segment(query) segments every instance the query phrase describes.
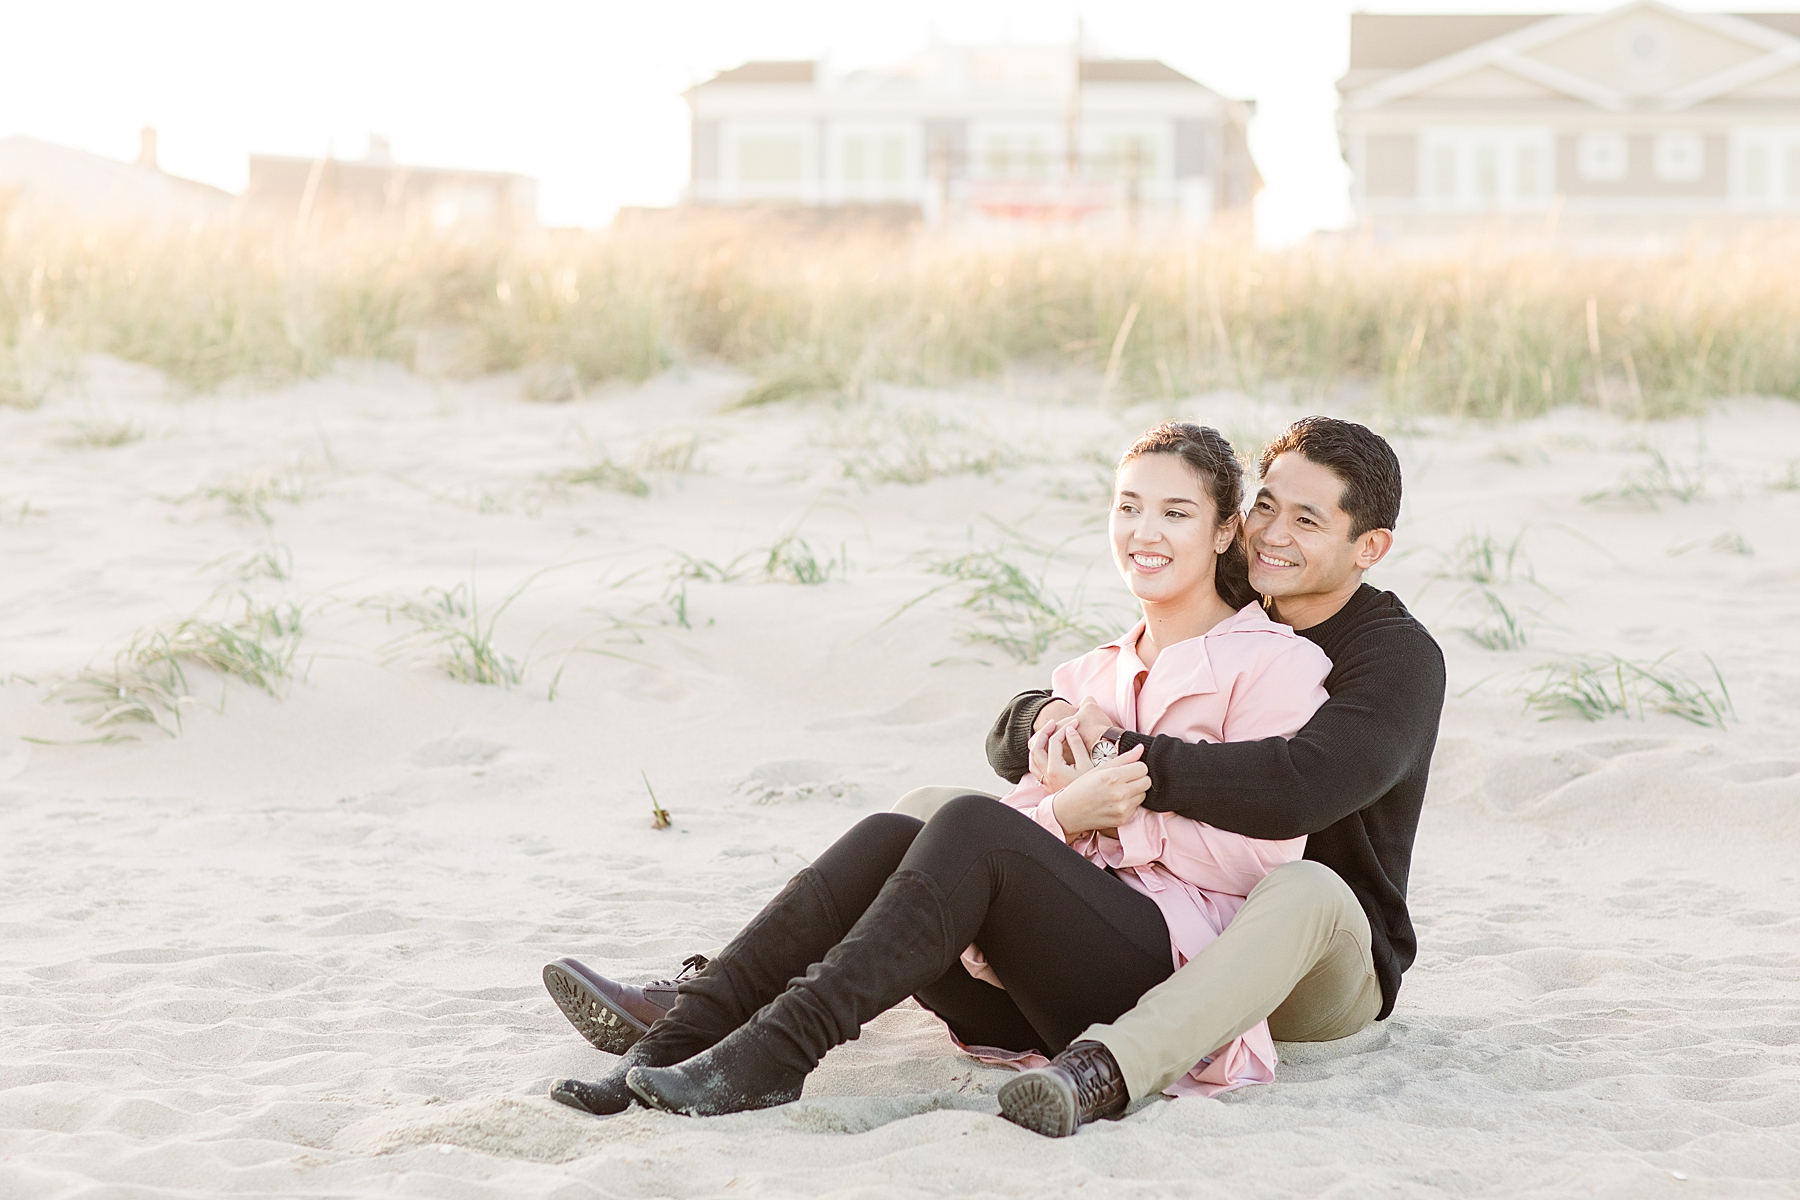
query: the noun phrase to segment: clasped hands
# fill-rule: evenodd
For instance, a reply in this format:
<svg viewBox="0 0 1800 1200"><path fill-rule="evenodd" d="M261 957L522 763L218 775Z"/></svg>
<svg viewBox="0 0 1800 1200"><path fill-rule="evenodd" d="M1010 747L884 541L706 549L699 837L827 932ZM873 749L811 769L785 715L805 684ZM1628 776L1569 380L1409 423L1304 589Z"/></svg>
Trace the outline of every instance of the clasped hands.
<svg viewBox="0 0 1800 1200"><path fill-rule="evenodd" d="M1076 708L1061 700L1052 700L1041 709L1029 746L1030 773L1052 794L1052 806L1059 823L1069 836L1094 832L1116 837L1117 827L1134 817L1151 785L1148 771L1141 761L1142 747L1135 747L1096 767L1087 750L1114 722L1088 697Z"/></svg>

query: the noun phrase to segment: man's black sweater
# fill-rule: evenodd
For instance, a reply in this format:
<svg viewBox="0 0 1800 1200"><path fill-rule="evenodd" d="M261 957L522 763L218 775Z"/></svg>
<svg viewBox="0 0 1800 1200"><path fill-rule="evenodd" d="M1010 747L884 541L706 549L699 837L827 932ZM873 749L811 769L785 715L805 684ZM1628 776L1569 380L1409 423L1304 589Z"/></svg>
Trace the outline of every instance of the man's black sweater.
<svg viewBox="0 0 1800 1200"><path fill-rule="evenodd" d="M1322 648L1333 663L1324 685L1330 698L1293 738L1215 744L1125 733L1120 751L1142 744L1152 784L1144 807L1178 814L1251 838L1279 840L1307 835L1306 858L1330 867L1347 883L1363 906L1371 926L1374 963L1384 999L1378 1020L1392 1013L1401 977L1416 957L1416 940L1405 901L1410 862L1445 695L1446 679L1441 649L1396 596L1365 584L1328 620L1299 632ZM1015 782L1026 773L1031 725L1051 693L1033 690L1014 697L989 734L986 753L998 775Z"/></svg>

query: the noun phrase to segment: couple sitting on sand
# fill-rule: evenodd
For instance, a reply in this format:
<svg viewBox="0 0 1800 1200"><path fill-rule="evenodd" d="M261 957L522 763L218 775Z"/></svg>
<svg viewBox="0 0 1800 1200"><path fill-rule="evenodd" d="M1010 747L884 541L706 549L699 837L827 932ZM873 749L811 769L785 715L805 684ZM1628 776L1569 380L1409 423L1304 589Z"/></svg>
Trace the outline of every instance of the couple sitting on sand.
<svg viewBox="0 0 1800 1200"><path fill-rule="evenodd" d="M970 1054L1027 1068L999 1090L1002 1115L1042 1134L1061 1137L1153 1094L1213 1094L1274 1078L1275 1042L1338 1040L1388 1016L1416 945L1406 905L1407 874L1446 686L1440 648L1396 598L1361 581L1391 547L1402 494L1398 462L1386 441L1360 425L1315 416L1295 423L1262 452L1258 494L1243 512L1243 474L1230 446L1214 429L1169 423L1146 432L1120 459L1109 524L1113 556L1144 617L1130 633L1054 670L1051 690L1016 696L988 736L989 761L1016 786L1004 797L948 788L917 789L891 811L863 819L801 872L715 957L691 959L678 981L634 987L607 980L570 958L545 967L545 982L564 1013L595 1046L623 1057L599 1081L557 1080L552 1098L599 1115L620 1112L636 1101L685 1115L723 1114L792 1102L821 1058L909 995L940 1017Z"/></svg>

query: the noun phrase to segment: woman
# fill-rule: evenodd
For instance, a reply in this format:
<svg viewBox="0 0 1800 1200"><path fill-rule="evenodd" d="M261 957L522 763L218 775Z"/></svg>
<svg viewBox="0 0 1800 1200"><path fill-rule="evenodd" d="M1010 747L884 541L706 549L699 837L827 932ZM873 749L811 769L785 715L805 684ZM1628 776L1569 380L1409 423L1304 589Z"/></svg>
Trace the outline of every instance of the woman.
<svg viewBox="0 0 1800 1200"><path fill-rule="evenodd" d="M766 1107L798 1099L806 1076L832 1047L857 1036L862 1024L910 995L943 1018L961 1044L1019 1054L1059 1052L1092 1024L1112 1021L1217 934L1261 874L1300 855L1301 842L1259 843L1168 815L1140 811L1114 829L1080 739L1065 725L1041 736L1040 779L1024 780L1002 804L978 795L954 799L925 823L892 812L867 817L803 871L698 975L681 982L676 1002L600 1081L557 1080L552 1097L596 1113L621 1111L635 1097L668 1111L707 1115ZM1056 670L1059 696L1094 699L1122 728L1215 740L1292 735L1326 697L1320 684L1330 664L1316 647L1264 617L1250 588L1238 533L1243 475L1228 443L1212 429L1171 423L1149 431L1121 459L1109 528L1115 561L1145 618L1130 634ZM1266 1077L1274 1056L1265 1031L1214 1055L1197 1084L1220 1088ZM1131 751L1112 766L1135 777L1140 796L1150 783Z"/></svg>

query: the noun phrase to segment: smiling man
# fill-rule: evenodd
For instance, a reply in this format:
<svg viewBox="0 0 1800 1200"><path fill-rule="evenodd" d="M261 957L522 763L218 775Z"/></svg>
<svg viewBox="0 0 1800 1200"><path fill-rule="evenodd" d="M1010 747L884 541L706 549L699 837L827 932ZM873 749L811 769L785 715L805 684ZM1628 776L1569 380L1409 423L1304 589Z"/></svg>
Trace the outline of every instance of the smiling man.
<svg viewBox="0 0 1800 1200"><path fill-rule="evenodd" d="M1364 583L1362 576L1391 550L1401 499L1400 464L1385 440L1361 425L1321 416L1297 421L1262 452L1260 489L1244 523L1251 583L1273 615L1319 645L1334 663L1324 684L1331 697L1293 738L1214 744L1114 733L1121 753L1141 744L1152 787L1140 803L1260 840L1308 837L1304 860L1278 868L1258 883L1221 936L1113 1024L1092 1027L1049 1065L1011 1079L1000 1092L1003 1115L1042 1134L1063 1135L1171 1086L1199 1062L1266 1017L1277 1041L1326 1041L1348 1036L1391 1014L1402 975L1417 953L1405 895L1412 851L1445 693L1444 663L1437 643L1395 596ZM1097 708L1077 710L1045 691L1016 696L990 733L988 755L998 774L1015 781L1026 773L1032 732L1072 717L1090 748L1111 724ZM1118 819L1127 820L1140 799L1121 786Z"/></svg>

